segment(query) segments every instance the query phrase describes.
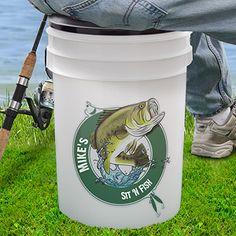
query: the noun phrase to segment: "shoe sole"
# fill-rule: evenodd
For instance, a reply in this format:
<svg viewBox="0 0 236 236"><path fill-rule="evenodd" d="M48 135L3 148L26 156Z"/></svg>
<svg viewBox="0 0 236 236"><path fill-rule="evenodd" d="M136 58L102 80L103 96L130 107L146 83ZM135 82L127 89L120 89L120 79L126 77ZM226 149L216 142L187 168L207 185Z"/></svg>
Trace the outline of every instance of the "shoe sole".
<svg viewBox="0 0 236 236"><path fill-rule="evenodd" d="M228 141L228 142L221 144L210 144L194 143L192 144L191 153L194 155L200 156L213 158L217 159L222 158L229 156L232 152L235 145L234 144L232 141Z"/></svg>

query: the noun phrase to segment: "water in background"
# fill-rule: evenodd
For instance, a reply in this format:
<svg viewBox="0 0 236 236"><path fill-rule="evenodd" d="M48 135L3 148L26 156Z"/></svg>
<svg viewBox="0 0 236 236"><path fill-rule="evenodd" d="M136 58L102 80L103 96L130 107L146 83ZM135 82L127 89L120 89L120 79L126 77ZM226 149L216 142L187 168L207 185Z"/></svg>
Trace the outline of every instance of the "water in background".
<svg viewBox="0 0 236 236"><path fill-rule="evenodd" d="M9 1L0 1L0 84L13 83L17 80L17 76L21 68L24 59L30 50L31 48L37 31L42 17L43 15L33 8L30 3L26 0L13 0ZM44 70L44 48L46 47L47 39L45 33L43 39L38 50L38 58L37 63L32 82L37 82L45 77Z"/></svg>
<svg viewBox="0 0 236 236"><path fill-rule="evenodd" d="M0 1L0 104L1 106L1 101L6 95L2 93L8 86L5 84L14 84L16 81L24 59L28 52L29 52L39 25L43 15L33 8L27 0L12 0L8 1ZM38 59L31 83L37 83L47 77L44 71L44 50L47 44L47 37L45 33L38 49ZM226 47L230 65L232 70L233 84L234 91L236 92L236 46L227 44Z"/></svg>

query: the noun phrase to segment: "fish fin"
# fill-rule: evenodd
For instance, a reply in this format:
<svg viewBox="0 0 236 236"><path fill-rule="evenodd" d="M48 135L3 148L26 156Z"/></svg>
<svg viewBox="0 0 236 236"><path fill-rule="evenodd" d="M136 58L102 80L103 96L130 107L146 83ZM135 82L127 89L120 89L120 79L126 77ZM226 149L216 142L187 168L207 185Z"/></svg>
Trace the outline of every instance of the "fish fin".
<svg viewBox="0 0 236 236"><path fill-rule="evenodd" d="M108 175L110 172L110 160L108 158L104 161L103 166L104 164L104 169Z"/></svg>
<svg viewBox="0 0 236 236"><path fill-rule="evenodd" d="M92 132L90 136L90 142L93 149L97 149L95 137L95 132Z"/></svg>
<svg viewBox="0 0 236 236"><path fill-rule="evenodd" d="M116 164L123 165L137 166L136 165L134 159L131 159L133 158L129 156L124 153L122 153L122 154L116 157L115 160Z"/></svg>
<svg viewBox="0 0 236 236"><path fill-rule="evenodd" d="M130 155L134 153L137 147L137 139L134 139L133 141L128 144L127 145L124 151L127 155Z"/></svg>
<svg viewBox="0 0 236 236"><path fill-rule="evenodd" d="M137 148L133 154L129 154L129 155L123 151L123 152L118 155L115 159L117 164L127 164L135 166L145 166L150 162L149 157L147 153L147 151L144 145L141 143Z"/></svg>
<svg viewBox="0 0 236 236"><path fill-rule="evenodd" d="M115 112L118 110L104 110L101 114L99 118L98 117L97 126L98 126L105 120Z"/></svg>

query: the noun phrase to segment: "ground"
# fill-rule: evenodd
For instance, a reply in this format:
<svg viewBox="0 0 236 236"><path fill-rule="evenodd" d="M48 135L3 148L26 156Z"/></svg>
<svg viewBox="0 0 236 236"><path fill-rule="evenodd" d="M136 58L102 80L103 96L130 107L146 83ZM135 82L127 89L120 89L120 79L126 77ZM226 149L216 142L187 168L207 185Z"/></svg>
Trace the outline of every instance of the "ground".
<svg viewBox="0 0 236 236"><path fill-rule="evenodd" d="M128 235L132 236L139 235L159 235L163 236L180 235L207 235L211 236L225 235L232 236L236 235L236 176L235 172L236 168L236 153L222 160L214 160L192 156L190 152L193 129L193 119L187 112L186 119L184 154L183 182L182 205L180 211L177 216L163 224L152 226L137 230L123 230L103 229L86 226L71 220L60 212L58 208L57 198L57 194L54 133L53 121L48 130L42 132L30 126L31 119L27 117L18 116L12 131L9 145L3 159L0 163L0 236L17 235L45 235L49 236L62 235L102 235L107 236L114 235ZM3 116L0 116L0 124L2 124Z"/></svg>

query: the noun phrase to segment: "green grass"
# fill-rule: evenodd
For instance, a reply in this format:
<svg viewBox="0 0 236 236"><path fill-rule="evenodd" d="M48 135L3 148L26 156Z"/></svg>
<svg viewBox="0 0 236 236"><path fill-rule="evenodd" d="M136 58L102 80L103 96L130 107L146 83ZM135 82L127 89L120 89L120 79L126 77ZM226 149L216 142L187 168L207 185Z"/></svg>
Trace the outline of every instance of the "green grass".
<svg viewBox="0 0 236 236"><path fill-rule="evenodd" d="M32 122L30 117L18 116L14 126L8 147L3 160L0 164L0 236L17 235L87 235L128 235L132 236L139 235L206 235L212 236L225 235L233 236L236 235L236 157L235 153L232 156L222 160L213 160L196 157L190 154L190 150L193 131L193 121L191 116L187 112L186 119L184 158L183 185L182 205L181 210L176 217L162 224L152 226L137 230L123 230L103 229L86 226L71 220L62 214L58 209L55 158L54 131L53 122L47 130L42 132L33 128L30 124ZM3 120L3 116L0 116L0 124Z"/></svg>

